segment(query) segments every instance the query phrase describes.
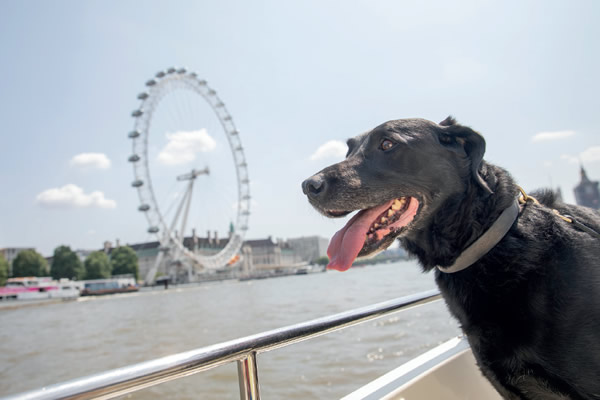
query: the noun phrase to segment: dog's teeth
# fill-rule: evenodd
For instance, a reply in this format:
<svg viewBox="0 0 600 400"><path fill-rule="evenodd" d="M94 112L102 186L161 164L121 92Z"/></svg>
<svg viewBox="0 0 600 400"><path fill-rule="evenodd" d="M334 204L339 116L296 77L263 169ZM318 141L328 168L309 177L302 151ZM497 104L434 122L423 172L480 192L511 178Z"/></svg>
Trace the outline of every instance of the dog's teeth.
<svg viewBox="0 0 600 400"><path fill-rule="evenodd" d="M380 225L377 223L376 223L372 226L376 229L379 228Z"/></svg>
<svg viewBox="0 0 600 400"><path fill-rule="evenodd" d="M406 197L403 197L399 199L395 199L391 207L391 209L397 211L401 209L403 207L407 200Z"/></svg>
<svg viewBox="0 0 600 400"><path fill-rule="evenodd" d="M383 217L382 217L380 221L383 225L384 224L387 222L387 218Z"/></svg>
<svg viewBox="0 0 600 400"><path fill-rule="evenodd" d="M389 212L387 213L388 217L390 217L395 214L394 210L391 209L387 211Z"/></svg>
<svg viewBox="0 0 600 400"><path fill-rule="evenodd" d="M369 232L373 232L374 230L372 226L369 230Z"/></svg>

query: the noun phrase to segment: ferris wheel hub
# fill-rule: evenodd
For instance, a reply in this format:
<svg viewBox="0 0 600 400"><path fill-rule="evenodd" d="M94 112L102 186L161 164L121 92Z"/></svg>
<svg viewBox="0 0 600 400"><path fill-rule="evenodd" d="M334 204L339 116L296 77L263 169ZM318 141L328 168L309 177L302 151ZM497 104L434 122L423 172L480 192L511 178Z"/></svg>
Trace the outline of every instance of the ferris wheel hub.
<svg viewBox="0 0 600 400"><path fill-rule="evenodd" d="M206 167L202 170L198 170L194 169L189 173L177 176L177 181L193 180L194 179L201 175L208 175L210 171L209 172L209 167Z"/></svg>

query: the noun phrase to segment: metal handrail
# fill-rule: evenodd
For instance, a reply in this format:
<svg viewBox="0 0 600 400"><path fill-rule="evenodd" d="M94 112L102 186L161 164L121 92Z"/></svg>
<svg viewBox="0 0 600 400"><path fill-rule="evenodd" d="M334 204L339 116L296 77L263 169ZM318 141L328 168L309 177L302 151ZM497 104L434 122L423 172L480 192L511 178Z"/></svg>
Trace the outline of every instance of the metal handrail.
<svg viewBox="0 0 600 400"><path fill-rule="evenodd" d="M437 289L419 293L324 317L205 347L103 372L85 377L6 397L1 400L90 399L108 399L220 366L237 360L241 400L260 400L256 358L257 354L279 348L368 321L376 318L437 300L442 297Z"/></svg>

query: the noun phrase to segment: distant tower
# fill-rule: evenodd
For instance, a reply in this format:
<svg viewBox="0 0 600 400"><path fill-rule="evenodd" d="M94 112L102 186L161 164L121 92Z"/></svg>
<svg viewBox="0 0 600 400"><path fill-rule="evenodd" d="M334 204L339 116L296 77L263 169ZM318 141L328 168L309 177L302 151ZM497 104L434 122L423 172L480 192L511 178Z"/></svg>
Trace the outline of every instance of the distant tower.
<svg viewBox="0 0 600 400"><path fill-rule="evenodd" d="M557 187L555 191L554 190L555 200L558 202L562 203L563 201L562 192L560 187Z"/></svg>
<svg viewBox="0 0 600 400"><path fill-rule="evenodd" d="M600 200L599 181L591 181L588 177L582 165L581 167L581 181L574 189L575 198L578 205L586 206L595 209L600 209Z"/></svg>

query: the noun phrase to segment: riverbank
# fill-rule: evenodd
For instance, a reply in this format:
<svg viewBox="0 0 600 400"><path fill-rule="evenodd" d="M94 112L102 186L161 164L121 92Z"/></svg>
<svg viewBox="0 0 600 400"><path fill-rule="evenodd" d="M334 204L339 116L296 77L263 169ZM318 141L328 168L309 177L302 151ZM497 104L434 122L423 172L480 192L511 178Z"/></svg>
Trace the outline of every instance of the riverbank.
<svg viewBox="0 0 600 400"><path fill-rule="evenodd" d="M0 302L0 312L4 310L13 310L23 308L44 306L74 301L77 301L77 299L44 299L42 300L11 300Z"/></svg>

